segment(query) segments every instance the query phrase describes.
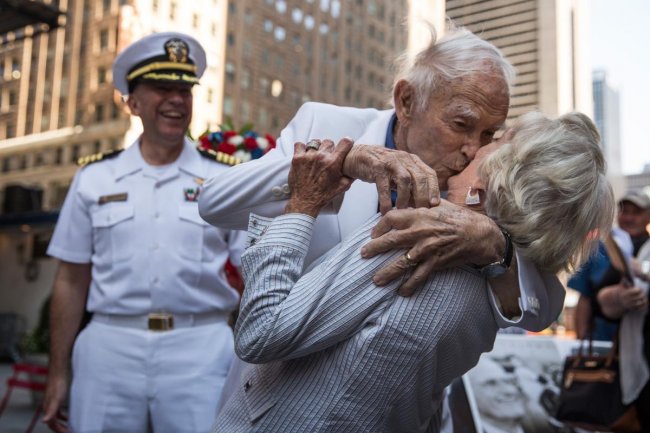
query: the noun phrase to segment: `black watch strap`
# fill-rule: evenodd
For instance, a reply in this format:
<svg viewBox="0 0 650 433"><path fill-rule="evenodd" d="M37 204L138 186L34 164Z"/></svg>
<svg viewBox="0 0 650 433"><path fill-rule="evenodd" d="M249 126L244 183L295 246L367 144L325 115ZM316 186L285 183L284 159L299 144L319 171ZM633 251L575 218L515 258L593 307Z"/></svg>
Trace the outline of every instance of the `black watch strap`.
<svg viewBox="0 0 650 433"><path fill-rule="evenodd" d="M506 242L504 254L503 258L501 263L507 268L509 268L511 264L514 251L514 247L512 241L510 233L504 228L499 225L498 226L503 234Z"/></svg>

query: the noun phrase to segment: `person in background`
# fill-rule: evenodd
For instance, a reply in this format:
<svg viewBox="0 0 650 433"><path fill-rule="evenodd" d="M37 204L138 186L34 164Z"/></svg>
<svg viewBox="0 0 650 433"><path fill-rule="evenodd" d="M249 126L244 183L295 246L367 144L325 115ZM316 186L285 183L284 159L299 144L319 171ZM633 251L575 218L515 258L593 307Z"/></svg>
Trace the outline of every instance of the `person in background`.
<svg viewBox="0 0 650 433"><path fill-rule="evenodd" d="M497 309L490 299L510 296L508 288L492 277L479 267L464 266L433 273L412 297L399 297L396 292L399 281L381 288L372 281L377 268L409 253L406 249L392 251L364 260L359 253L375 228L380 215L373 216L309 271L303 268L319 210L353 182L341 172L351 141L344 138L337 146L327 140L317 146L298 143L288 179L292 194L282 215L272 219L252 214L249 228L251 244L242 257L246 287L235 331L237 356L255 365L243 373L241 387L220 412L215 431L237 432L438 432L440 427L441 403L445 387L476 364L481 353L492 349L499 325ZM580 263L590 252L596 241L588 233L608 231L615 207L596 128L586 116L574 112L551 120L537 112L522 117L501 139L479 149L475 160L460 174L448 179L449 197L439 205L454 209L462 205L488 214L522 254L546 272L554 273ZM561 221L574 221L570 232ZM578 188L585 183L593 188Z"/></svg>
<svg viewBox="0 0 650 433"><path fill-rule="evenodd" d="M55 432L206 433L213 423L221 390L233 357L233 334L227 323L229 314L238 307L239 294L227 284L223 269L229 258L238 266L245 238L244 233L213 228L200 218L196 204L205 179L217 176L230 166L214 159L233 162L230 158L199 151L186 135L192 116L192 87L197 84L206 67L205 51L195 39L179 32L154 33L133 43L118 55L113 64L114 87L127 97L126 102L132 114L141 118L143 129L141 136L124 151L100 155L75 174L47 253L60 260L52 293L50 366L44 402L44 420ZM92 314L92 320L77 336L85 308ZM70 386L69 420L62 409Z"/></svg>
<svg viewBox="0 0 650 433"><path fill-rule="evenodd" d="M650 289L650 241L647 233L642 225L650 213L650 197L641 190L625 196L619 204L619 225L629 228L635 247L636 258L631 259L632 282L628 277L619 282L602 288L596 293L597 304L596 313L619 323L619 352L621 376L621 388L623 396L623 403L635 405L641 425L641 431L646 432L650 431L650 316L648 312ZM647 238L643 244L638 244L643 238ZM625 214L622 219L620 214Z"/></svg>
<svg viewBox="0 0 650 433"><path fill-rule="evenodd" d="M575 324L577 337L583 339L588 338L590 334L594 340L611 341L618 330L618 324L605 316L595 313L599 308L596 298L598 291L604 287L618 283L622 278L622 273L613 267L603 244L601 242L598 252L570 278L567 285L581 293L576 307ZM613 228L612 233L623 254L629 258L636 256L642 246L649 238L647 228L650 223L650 198L644 193L640 191L629 191L618 203L619 210L617 216L618 228Z"/></svg>

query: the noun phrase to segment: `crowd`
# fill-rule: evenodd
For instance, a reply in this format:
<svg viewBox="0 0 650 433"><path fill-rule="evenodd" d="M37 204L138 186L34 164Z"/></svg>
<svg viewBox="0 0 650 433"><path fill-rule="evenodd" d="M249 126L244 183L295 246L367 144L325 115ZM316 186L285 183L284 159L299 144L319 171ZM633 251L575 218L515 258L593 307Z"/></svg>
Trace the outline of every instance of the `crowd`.
<svg viewBox="0 0 650 433"><path fill-rule="evenodd" d="M103 155L78 171L66 198L47 253L59 260L51 302L51 352L43 419L54 432L440 432L445 387L476 365L481 353L491 351L498 330L513 326L537 332L547 327L560 315L565 291L556 274L580 267L610 228L616 208L595 126L585 114L569 113L554 119L537 112L524 115L509 129L505 125L516 71L497 48L461 27L438 38L433 28L430 44L397 71L392 92L392 109L357 108L305 103L279 135L275 149L243 165L221 153L198 148L185 136L192 117L192 90L206 69L205 49L189 35L172 32L151 34L129 45L113 62L113 81L132 114L141 118L143 134L123 151ZM591 288L583 290L590 314L621 321L621 326L647 331L647 285L650 248L625 221L629 203L650 212L629 196L619 204L619 225L638 245L637 281L617 280ZM228 260L241 270L246 285L242 294L229 285L223 269ZM233 330L227 321L234 310L240 311ZM647 362L628 361L647 375ZM634 392L647 402L648 386ZM627 343L641 345L641 334Z"/></svg>

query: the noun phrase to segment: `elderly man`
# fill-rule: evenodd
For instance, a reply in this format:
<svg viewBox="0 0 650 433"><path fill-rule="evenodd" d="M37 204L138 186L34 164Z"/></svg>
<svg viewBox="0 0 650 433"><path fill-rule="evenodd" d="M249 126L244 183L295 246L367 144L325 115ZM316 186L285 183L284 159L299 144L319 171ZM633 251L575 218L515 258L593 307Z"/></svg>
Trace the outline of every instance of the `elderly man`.
<svg viewBox="0 0 650 433"><path fill-rule="evenodd" d="M69 386L69 364L72 359L69 427L72 432L187 433L207 432L213 422L222 387L233 357L233 336L226 319L239 302L239 295L227 282L222 269L229 256L237 265L243 249L244 233L212 228L198 216L197 199L203 180L224 173L228 165L214 161L219 155L202 154L185 136L192 114L192 89L206 68L205 51L195 39L181 33L155 33L131 44L116 59L112 68L116 88L125 96L131 113L142 118L143 134L126 150L101 156L78 171L68 194L47 253L60 260L52 294L50 366L44 405L44 420L56 433L69 431L62 408ZM93 313L90 324L77 336L84 308Z"/></svg>
<svg viewBox="0 0 650 433"><path fill-rule="evenodd" d="M413 64L407 64L397 76L393 93L394 110L361 109L312 103L305 104L281 134L277 149L261 159L229 169L225 175L207 182L198 203L202 218L221 227L244 229L250 213L271 217L281 214L290 195L287 179L295 141L306 142L314 138L329 138L336 142L346 136L358 143L376 143L380 145L355 145L347 156L343 169L343 175L366 182L354 182L342 200L320 214L315 222L314 233L305 261L307 267L316 259L352 233L380 209L384 212L391 208L389 188L397 188L397 207L437 204L438 184L444 190L451 175L460 172L474 157L479 148L489 143L505 122L509 101L509 86L514 80L514 70L497 49L465 29L450 32L438 41L434 32L430 45L417 55ZM389 212L388 228L401 229L390 233L389 239L364 250L369 255L385 250L387 244L391 247L413 248L387 269L389 278L396 272L410 271L410 277L401 289L410 293L432 269L470 262L482 266L489 277L508 276L508 282L516 291L518 282L523 294L501 299L499 323L503 327L516 325L536 330L546 327L558 316L560 310L540 309L540 305L560 305L564 295L562 286L554 275L539 272L526 260L517 256L517 266L510 266L509 241L491 219L472 212L446 208L434 208L425 211L418 209L402 214L397 211ZM386 283L386 273L375 278L377 283ZM554 301L540 303L540 297Z"/></svg>

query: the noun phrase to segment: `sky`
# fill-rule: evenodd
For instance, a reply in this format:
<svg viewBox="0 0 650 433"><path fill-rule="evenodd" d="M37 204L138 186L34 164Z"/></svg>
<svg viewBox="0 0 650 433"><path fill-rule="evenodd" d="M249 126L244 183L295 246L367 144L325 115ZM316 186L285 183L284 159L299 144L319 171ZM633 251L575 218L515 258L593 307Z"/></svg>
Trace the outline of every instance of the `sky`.
<svg viewBox="0 0 650 433"><path fill-rule="evenodd" d="M589 0L591 19L590 25L591 43L591 61L594 69L604 69L607 73L607 80L619 91L620 101L621 157L623 174L634 174L642 172L645 164L650 164L650 0Z"/></svg>

